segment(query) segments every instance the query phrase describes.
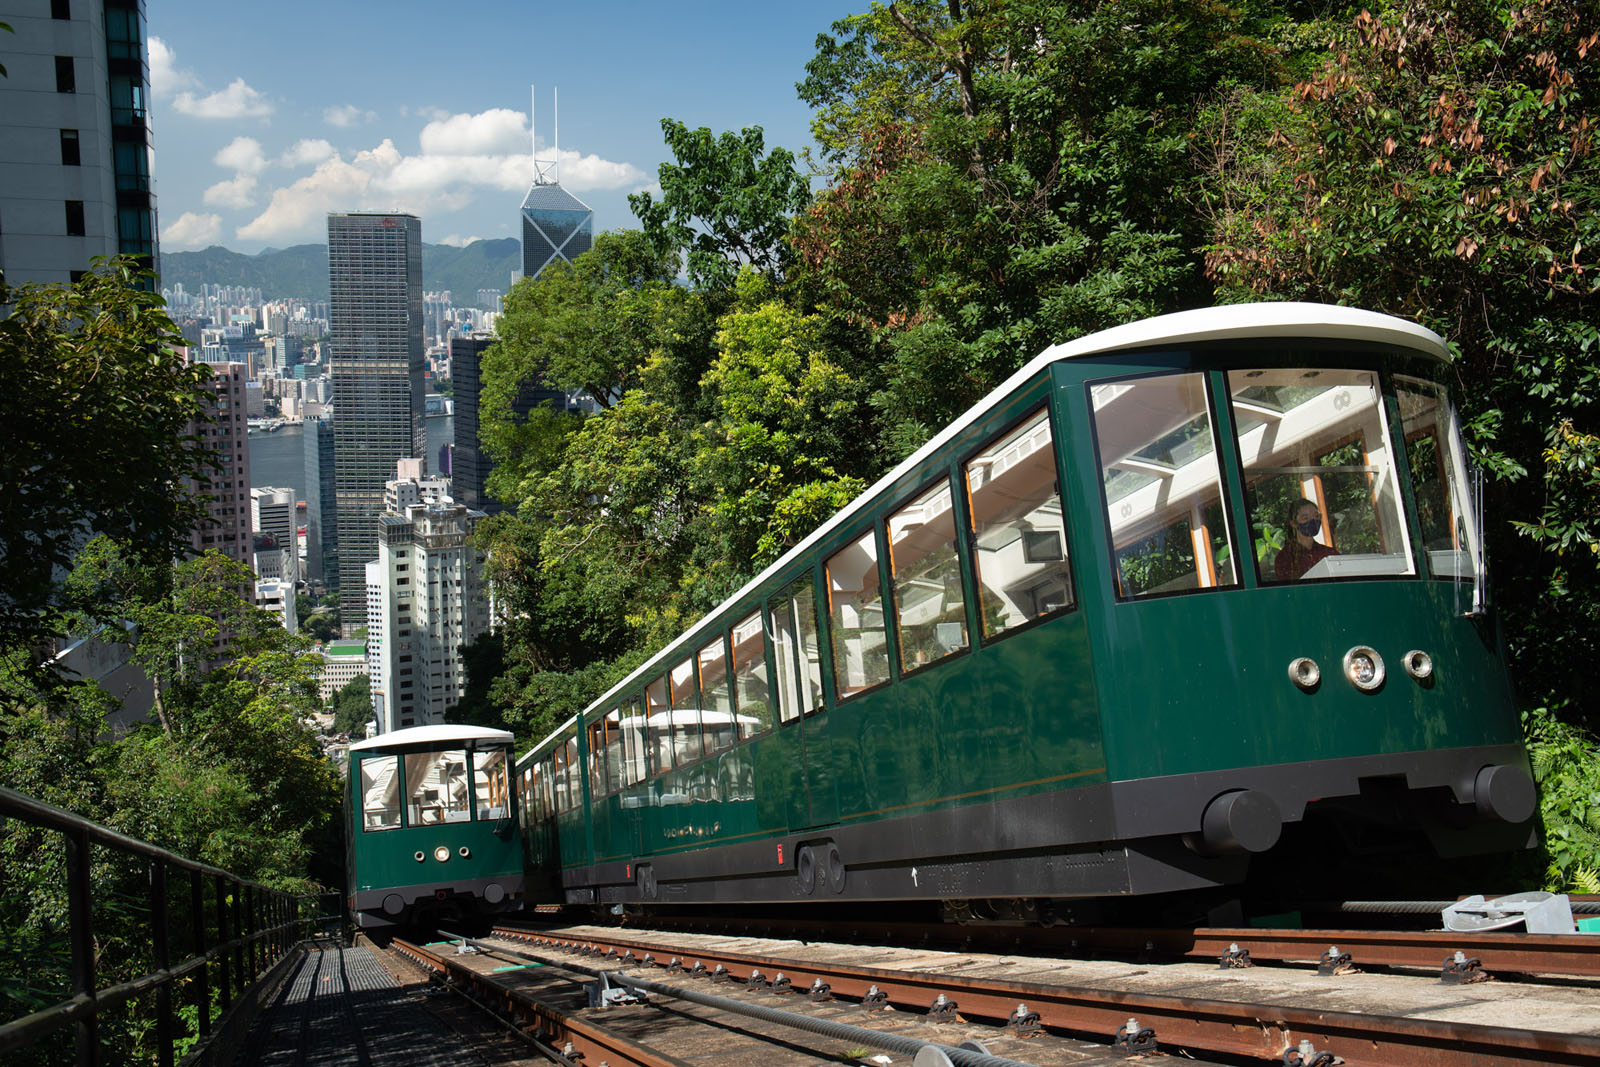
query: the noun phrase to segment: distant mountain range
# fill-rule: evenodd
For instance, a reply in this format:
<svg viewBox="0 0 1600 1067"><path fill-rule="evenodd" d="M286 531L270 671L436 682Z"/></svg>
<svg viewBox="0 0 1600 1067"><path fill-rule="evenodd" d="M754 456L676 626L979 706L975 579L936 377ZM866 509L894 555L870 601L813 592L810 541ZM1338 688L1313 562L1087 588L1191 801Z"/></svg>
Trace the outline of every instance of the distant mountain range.
<svg viewBox="0 0 1600 1067"><path fill-rule="evenodd" d="M194 252L165 252L160 257L160 285L169 288L180 282L188 292L196 293L203 284L259 287L267 300L299 297L314 300L328 300L328 265L326 244L308 244L247 255L216 246ZM510 290L512 273L521 267L520 241L512 238L477 241L463 247L422 244L423 291L451 291L453 304L464 307L477 306L477 289Z"/></svg>

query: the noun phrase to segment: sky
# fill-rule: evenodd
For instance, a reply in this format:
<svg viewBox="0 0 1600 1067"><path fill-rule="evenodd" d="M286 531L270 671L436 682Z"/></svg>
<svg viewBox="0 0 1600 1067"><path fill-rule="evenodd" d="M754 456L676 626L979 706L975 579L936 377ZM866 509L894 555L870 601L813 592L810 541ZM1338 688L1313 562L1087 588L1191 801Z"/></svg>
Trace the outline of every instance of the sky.
<svg viewBox="0 0 1600 1067"><path fill-rule="evenodd" d="M395 211L419 215L425 243L459 245L486 238L521 237L518 210L533 177L529 90L536 92L539 159L557 158L560 184L595 210L595 231L636 226L626 198L641 189L658 192L657 167L670 158L659 127L663 117L717 132L761 125L767 144L799 152L810 144L810 110L795 92L818 35L839 18L867 9L869 0L656 3L460 0L453 4L358 0L283 0L267 6L237 6L212 0L151 0L147 7L155 181L162 251L185 251L219 245L245 253L325 241L329 211ZM559 157L556 153L556 97L559 101Z"/></svg>

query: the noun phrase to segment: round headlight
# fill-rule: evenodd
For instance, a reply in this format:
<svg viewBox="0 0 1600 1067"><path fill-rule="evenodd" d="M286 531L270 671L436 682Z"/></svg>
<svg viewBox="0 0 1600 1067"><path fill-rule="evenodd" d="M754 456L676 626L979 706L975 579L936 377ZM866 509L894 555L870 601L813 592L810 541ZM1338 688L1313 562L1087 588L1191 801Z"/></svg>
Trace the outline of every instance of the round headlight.
<svg viewBox="0 0 1600 1067"><path fill-rule="evenodd" d="M1314 660L1308 657L1298 657L1291 662L1288 669L1289 676L1295 685L1309 692L1317 687L1320 682L1320 667Z"/></svg>
<svg viewBox="0 0 1600 1067"><path fill-rule="evenodd" d="M1433 661L1428 653L1420 650L1413 650L1406 653L1403 659L1404 666L1408 674L1419 682L1430 678L1434 669Z"/></svg>
<svg viewBox="0 0 1600 1067"><path fill-rule="evenodd" d="M434 858L440 862L446 862L450 857L450 849L446 846L441 845L434 850Z"/></svg>
<svg viewBox="0 0 1600 1067"><path fill-rule="evenodd" d="M464 859L470 858L471 852L467 846L461 846L458 850L459 856Z"/></svg>
<svg viewBox="0 0 1600 1067"><path fill-rule="evenodd" d="M1344 673L1351 684L1362 691L1371 692L1381 687L1385 678L1385 666L1381 655L1375 650L1367 646L1356 646L1348 651L1343 658Z"/></svg>

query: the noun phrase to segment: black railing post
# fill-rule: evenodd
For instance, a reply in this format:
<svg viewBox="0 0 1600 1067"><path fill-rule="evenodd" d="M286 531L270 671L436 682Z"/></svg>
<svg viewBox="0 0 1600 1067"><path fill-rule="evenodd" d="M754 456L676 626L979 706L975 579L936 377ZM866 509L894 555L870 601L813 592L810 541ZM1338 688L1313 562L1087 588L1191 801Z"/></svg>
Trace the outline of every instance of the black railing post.
<svg viewBox="0 0 1600 1067"><path fill-rule="evenodd" d="M83 829L64 830L68 899L69 931L71 955L71 987L74 996L87 996L92 1002L96 992L96 982L92 928L92 902L90 841ZM76 1023L76 1061L79 1067L95 1067L99 1058L98 1026L95 1016L90 1015Z"/></svg>
<svg viewBox="0 0 1600 1067"><path fill-rule="evenodd" d="M170 933L168 891L166 864L160 858L151 862L151 926L154 969L158 972L166 972L171 964L169 939ZM170 983L162 982L156 989L156 1050L160 1067L172 1067L174 1060L174 1031Z"/></svg>
<svg viewBox="0 0 1600 1067"><path fill-rule="evenodd" d="M219 1005L224 1010L231 1004L231 948L228 944L230 937L230 925L228 919L228 901L224 876L218 874L214 879L217 919L220 970L219 979L220 994Z"/></svg>
<svg viewBox="0 0 1600 1067"><path fill-rule="evenodd" d="M190 903L193 943L192 956L203 957L206 951L206 927L204 907L204 875L198 870L191 870L190 875ZM197 1034L204 1036L210 1031L208 965L202 960L196 971L195 983L197 1016Z"/></svg>
<svg viewBox="0 0 1600 1067"><path fill-rule="evenodd" d="M250 981L250 973L247 966L248 934L243 898L245 893L244 883L237 879L232 879L232 908L231 923L234 935L235 990L241 994L248 988Z"/></svg>

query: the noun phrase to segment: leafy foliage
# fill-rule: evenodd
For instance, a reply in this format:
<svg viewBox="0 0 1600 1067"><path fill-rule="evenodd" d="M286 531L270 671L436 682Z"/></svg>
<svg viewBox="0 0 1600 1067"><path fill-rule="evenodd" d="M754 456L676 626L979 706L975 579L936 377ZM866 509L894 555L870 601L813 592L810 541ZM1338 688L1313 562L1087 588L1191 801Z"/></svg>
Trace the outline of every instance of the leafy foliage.
<svg viewBox="0 0 1600 1067"><path fill-rule="evenodd" d="M353 735L363 732L368 721L372 716L369 677L359 673L355 678L331 696L328 703L333 713L333 732Z"/></svg>
<svg viewBox="0 0 1600 1067"><path fill-rule="evenodd" d="M202 500L189 486L205 483L215 459L193 426L205 409L200 385L210 376L205 365L186 363L172 347L183 341L155 295L136 287L147 275L128 258L104 261L72 286L30 284L13 288L0 283L0 305L13 305L0 324L0 431L0 635L5 641L36 640L53 632L60 580L91 531L101 533L145 563L164 561L186 549L193 528L205 515Z"/></svg>
<svg viewBox="0 0 1600 1067"><path fill-rule="evenodd" d="M1549 707L1537 707L1524 715L1533 768L1541 792L1541 812L1545 833L1544 847L1548 860L1546 887L1556 892L1594 893L1600 885L1600 748L1593 736L1557 718Z"/></svg>

